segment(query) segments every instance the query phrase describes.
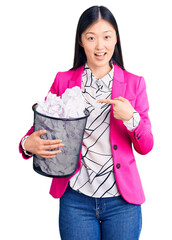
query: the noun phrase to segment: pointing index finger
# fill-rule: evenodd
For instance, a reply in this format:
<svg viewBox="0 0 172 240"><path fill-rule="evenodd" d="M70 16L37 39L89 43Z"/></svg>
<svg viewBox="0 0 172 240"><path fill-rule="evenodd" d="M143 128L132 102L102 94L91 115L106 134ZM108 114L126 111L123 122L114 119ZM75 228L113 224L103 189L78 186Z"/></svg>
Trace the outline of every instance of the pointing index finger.
<svg viewBox="0 0 172 240"><path fill-rule="evenodd" d="M101 103L106 103L111 104L115 104L116 100L108 99L100 99L96 102Z"/></svg>

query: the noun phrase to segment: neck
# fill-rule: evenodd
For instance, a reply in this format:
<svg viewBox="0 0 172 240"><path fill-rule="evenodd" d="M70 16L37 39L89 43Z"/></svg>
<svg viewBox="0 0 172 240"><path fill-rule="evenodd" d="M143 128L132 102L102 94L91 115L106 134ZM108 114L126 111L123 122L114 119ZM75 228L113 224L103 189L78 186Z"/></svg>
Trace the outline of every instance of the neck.
<svg viewBox="0 0 172 240"><path fill-rule="evenodd" d="M87 64L93 74L95 78L100 79L102 78L110 72L112 68L109 66L109 62L108 65L102 66L98 67L100 66L96 66L90 65L88 62Z"/></svg>

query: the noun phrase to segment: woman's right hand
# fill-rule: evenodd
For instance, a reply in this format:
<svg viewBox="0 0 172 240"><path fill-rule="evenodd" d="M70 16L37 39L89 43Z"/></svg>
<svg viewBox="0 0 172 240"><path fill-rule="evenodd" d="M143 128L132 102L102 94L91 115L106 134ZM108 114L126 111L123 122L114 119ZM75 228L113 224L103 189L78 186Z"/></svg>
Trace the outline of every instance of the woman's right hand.
<svg viewBox="0 0 172 240"><path fill-rule="evenodd" d="M52 158L56 156L54 155L61 153L61 150L57 150L51 151L50 150L61 147L65 146L64 145L60 139L50 140L41 139L40 136L46 133L46 130L40 130L33 132L26 140L24 143L24 147L26 150L27 151L37 155L44 158Z"/></svg>

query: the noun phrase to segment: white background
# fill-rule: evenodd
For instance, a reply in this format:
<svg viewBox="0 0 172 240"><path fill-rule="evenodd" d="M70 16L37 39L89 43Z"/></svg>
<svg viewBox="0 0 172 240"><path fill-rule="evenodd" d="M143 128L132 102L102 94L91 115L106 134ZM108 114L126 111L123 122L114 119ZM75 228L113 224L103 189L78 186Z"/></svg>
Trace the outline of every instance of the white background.
<svg viewBox="0 0 172 240"><path fill-rule="evenodd" d="M58 223L59 200L52 198L49 194L51 179L42 176L34 172L32 168L32 159L25 161L18 152L18 145L20 140L32 124L33 120L32 106L36 101L44 99L58 71L65 71L72 67L73 61L75 36L78 20L83 11L94 5L103 5L109 8L114 15L118 24L121 40L125 69L137 75L145 77L150 107L149 115L151 120L155 143L154 148L148 155L142 156L135 153L137 163L146 197L146 202L142 205L143 221L141 240L164 239L172 239L170 217L172 213L171 176L172 169L171 138L172 133L171 126L171 97L172 88L171 67L172 41L171 26L172 18L170 1L146 0L142 1L138 0L103 0L72 1L42 0L7 0L0 2L0 92L0 108L1 116L0 120L1 148L0 211L1 225L0 238L4 240L14 239L23 240L37 239L45 240L49 239L54 240L60 239Z"/></svg>

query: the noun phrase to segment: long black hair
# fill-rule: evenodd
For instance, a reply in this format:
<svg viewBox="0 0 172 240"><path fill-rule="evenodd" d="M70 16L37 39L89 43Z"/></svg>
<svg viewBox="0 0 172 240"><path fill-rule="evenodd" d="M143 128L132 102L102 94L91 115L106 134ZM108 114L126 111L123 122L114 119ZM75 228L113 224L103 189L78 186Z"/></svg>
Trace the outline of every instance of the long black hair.
<svg viewBox="0 0 172 240"><path fill-rule="evenodd" d="M82 46L80 46L79 42L81 42L81 34L93 23L97 21L99 17L99 12L101 17L101 18L109 22L114 28L116 32L117 40L117 41L113 55L110 61L109 62L110 67L111 65L111 61L113 61L124 70L124 65L123 61L122 52L119 33L117 23L113 15L108 8L107 8L103 6L92 6L83 12L79 19L76 32L75 43L75 49L74 56L73 67L71 70L77 68L86 63L87 60L85 52Z"/></svg>

